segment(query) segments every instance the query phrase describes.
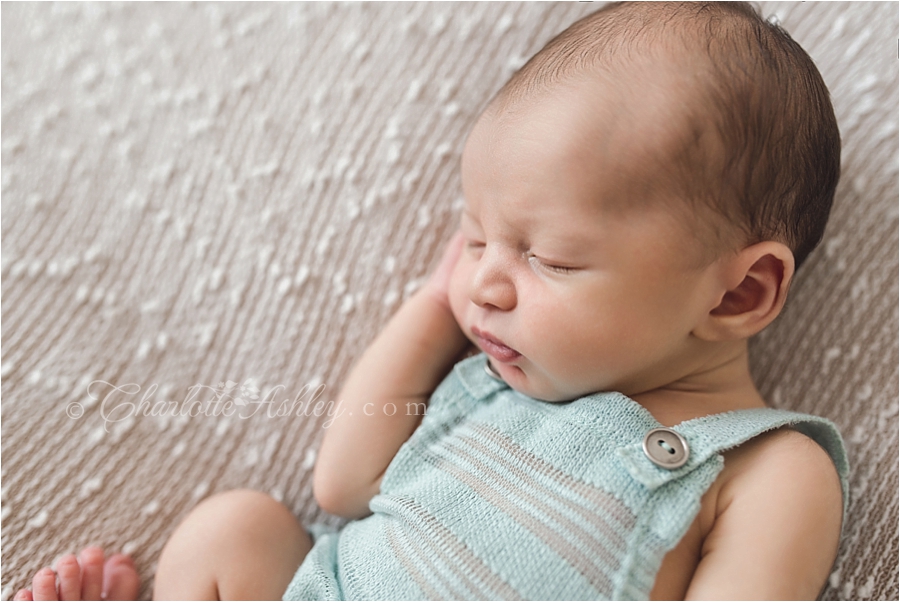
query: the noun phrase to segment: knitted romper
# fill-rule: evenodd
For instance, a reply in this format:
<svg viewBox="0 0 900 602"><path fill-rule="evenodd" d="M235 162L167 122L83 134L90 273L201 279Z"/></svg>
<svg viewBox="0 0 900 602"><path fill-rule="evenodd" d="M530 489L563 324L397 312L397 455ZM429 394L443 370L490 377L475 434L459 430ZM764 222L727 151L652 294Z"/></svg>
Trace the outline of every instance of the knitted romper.
<svg viewBox="0 0 900 602"><path fill-rule="evenodd" d="M701 498L723 467L722 452L768 430L788 425L817 441L834 459L846 497L847 462L841 438L832 423L817 417L769 409L738 411L698 418L661 431L662 437L645 437L660 425L640 404L619 393L598 393L568 403L547 403L519 394L485 371L486 356L479 355L460 362L436 390L420 426L398 452L383 477L380 493L370 501L371 516L350 523L339 532L320 535L285 592L284 599L647 599L664 554L678 543L699 511ZM652 460L661 451L685 462L679 468L663 467Z"/></svg>

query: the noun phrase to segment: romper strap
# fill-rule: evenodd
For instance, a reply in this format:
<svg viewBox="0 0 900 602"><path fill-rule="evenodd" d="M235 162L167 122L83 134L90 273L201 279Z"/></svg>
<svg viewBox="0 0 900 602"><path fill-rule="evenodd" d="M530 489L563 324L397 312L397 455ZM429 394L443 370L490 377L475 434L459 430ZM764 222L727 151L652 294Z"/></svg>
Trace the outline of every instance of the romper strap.
<svg viewBox="0 0 900 602"><path fill-rule="evenodd" d="M848 503L848 464L845 449L840 435L834 424L823 418L805 414L769 408L760 408L721 413L685 421L671 429L683 437L689 447L687 463L673 470L659 467L644 453L643 440L632 443L617 450L619 457L631 476L648 488L655 489L690 472L711 460L722 466L721 452L735 447L765 432L785 426L789 426L816 441L832 458L841 481L845 514Z"/></svg>

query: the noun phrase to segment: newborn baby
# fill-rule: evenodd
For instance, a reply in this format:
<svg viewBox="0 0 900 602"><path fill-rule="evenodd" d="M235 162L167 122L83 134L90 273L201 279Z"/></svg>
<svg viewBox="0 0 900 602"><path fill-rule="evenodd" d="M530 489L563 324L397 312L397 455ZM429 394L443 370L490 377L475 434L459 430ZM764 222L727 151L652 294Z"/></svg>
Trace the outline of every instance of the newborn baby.
<svg viewBox="0 0 900 602"><path fill-rule="evenodd" d="M356 365L340 396L348 408L327 430L315 468L314 491L322 509L354 520L339 532L320 534L314 543L286 508L262 493L243 491L220 494L201 503L173 534L159 561L154 597L213 599L634 598L815 599L836 555L845 503L846 462L839 434L824 419L767 408L749 373L747 340L775 320L784 305L794 272L822 238L839 174L840 138L827 90L812 61L788 35L741 3L627 4L608 5L561 33L512 77L479 118L466 142L461 164L465 203L460 227L435 274L402 307ZM44 569L16 599L48 599L77 592L73 578ZM120 559L106 584L110 597L136 593L136 577ZM83 571L77 587L98 586L101 570ZM461 360L472 342L484 353ZM64 558L74 576L78 561Z"/></svg>

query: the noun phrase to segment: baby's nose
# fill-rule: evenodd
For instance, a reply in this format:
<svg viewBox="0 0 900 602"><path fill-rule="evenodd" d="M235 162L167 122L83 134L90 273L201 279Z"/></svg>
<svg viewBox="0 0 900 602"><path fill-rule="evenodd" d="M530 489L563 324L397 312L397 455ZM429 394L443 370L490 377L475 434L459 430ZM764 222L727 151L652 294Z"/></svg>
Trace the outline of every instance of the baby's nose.
<svg viewBox="0 0 900 602"><path fill-rule="evenodd" d="M479 260L474 276L470 284L469 295L471 301L480 307L508 311L514 308L517 302L516 288L512 276L512 260L489 246L484 252Z"/></svg>

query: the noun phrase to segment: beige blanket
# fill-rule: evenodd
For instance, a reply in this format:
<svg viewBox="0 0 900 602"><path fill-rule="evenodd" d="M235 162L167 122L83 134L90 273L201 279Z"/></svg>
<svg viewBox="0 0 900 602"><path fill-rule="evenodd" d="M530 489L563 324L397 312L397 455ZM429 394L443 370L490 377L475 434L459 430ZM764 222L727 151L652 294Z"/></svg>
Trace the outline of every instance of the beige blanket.
<svg viewBox="0 0 900 602"><path fill-rule="evenodd" d="M266 491L287 504L306 524L324 518L311 497L310 472L326 416L305 384L325 386L317 401L332 400L354 360L431 267L455 226L460 194L457 166L465 134L487 99L525 59L596 4L155 4L2 3L2 595L8 599L38 568L91 543L134 554L149 597L155 560L172 529L201 498L242 486ZM815 58L832 92L844 142L843 174L826 240L797 276L786 313L752 345L754 374L772 405L825 415L841 426L850 449L852 502L844 541L825 598L898 598L898 130L897 3L762 3L763 14L774 14ZM186 401L194 385L219 394L231 381L248 417L149 415L158 400ZM300 416L269 417L260 402L277 385L276 400L299 399Z"/></svg>

